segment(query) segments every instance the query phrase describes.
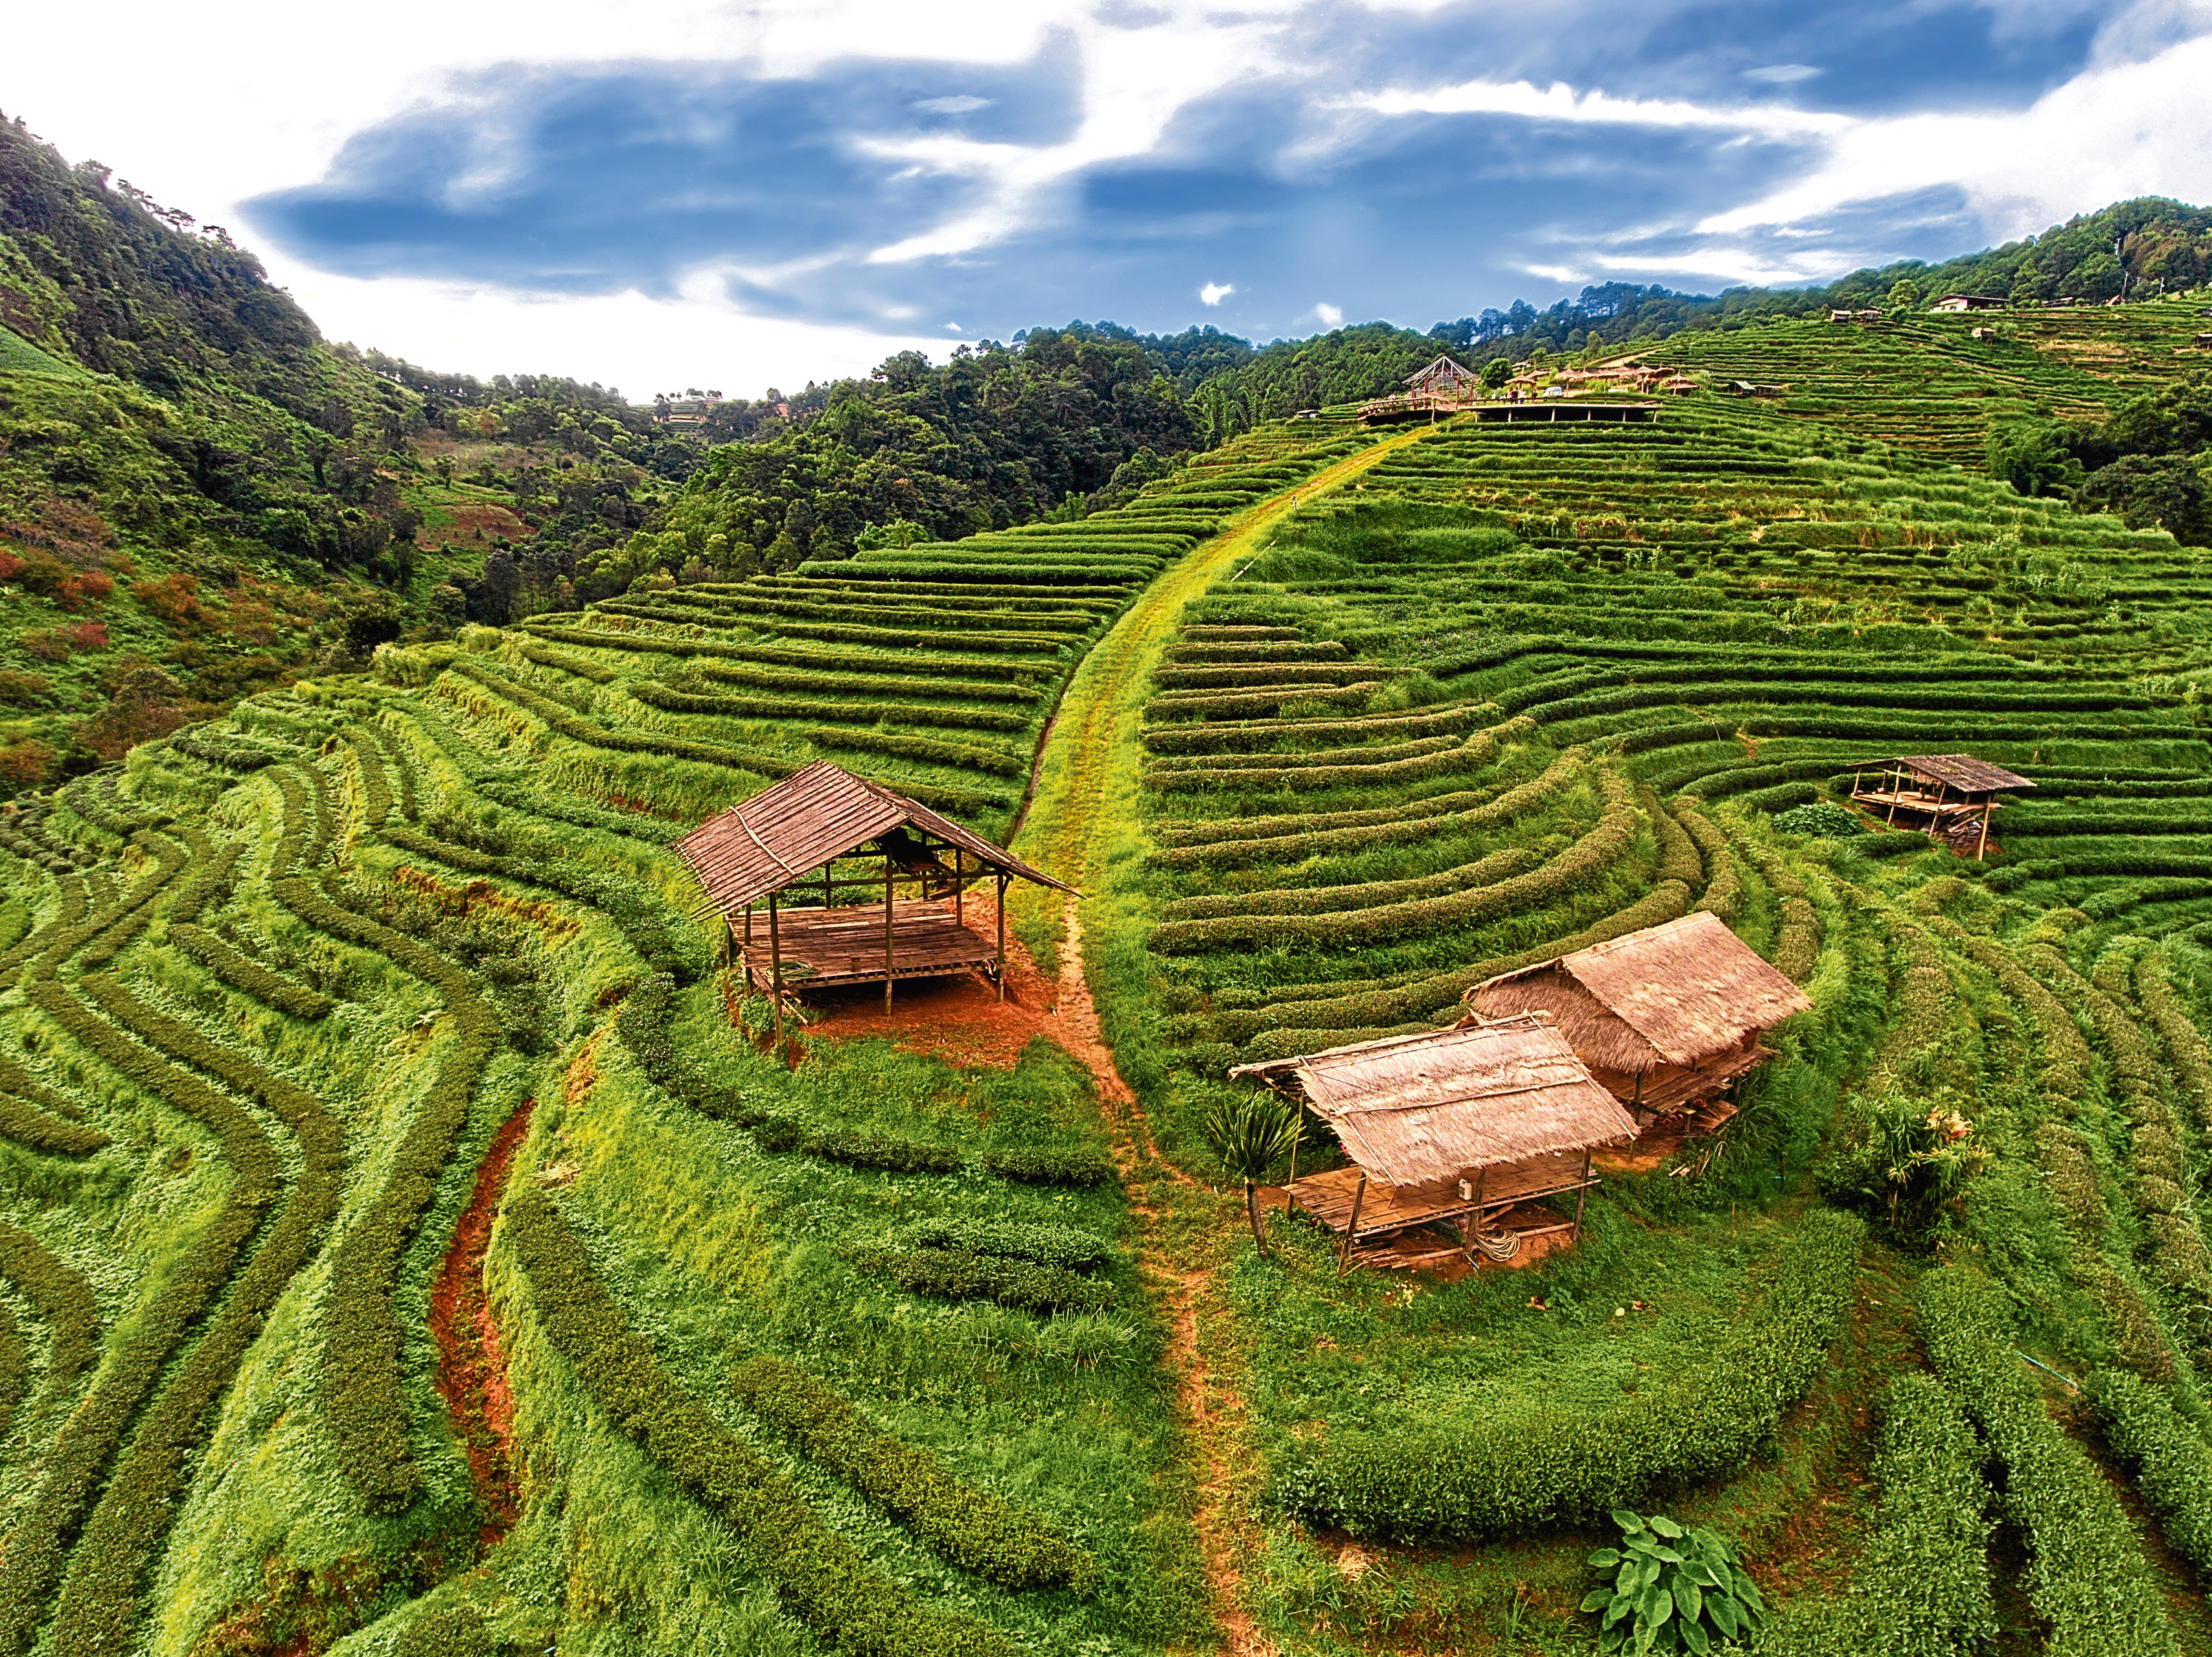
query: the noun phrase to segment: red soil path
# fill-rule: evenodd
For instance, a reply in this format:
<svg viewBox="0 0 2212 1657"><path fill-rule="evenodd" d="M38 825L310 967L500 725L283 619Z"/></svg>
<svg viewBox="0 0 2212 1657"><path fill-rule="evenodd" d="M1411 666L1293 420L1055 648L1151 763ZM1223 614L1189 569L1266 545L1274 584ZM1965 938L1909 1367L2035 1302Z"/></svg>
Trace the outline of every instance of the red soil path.
<svg viewBox="0 0 2212 1657"><path fill-rule="evenodd" d="M528 1127L535 1101L520 1106L496 1134L480 1165L471 1198L456 1225L454 1237L432 1285L429 1324L439 1354L436 1385L448 1408L455 1433L465 1450L485 1515L478 1539L485 1550L501 1541L520 1515L513 1456L514 1406L500 1332L489 1306L483 1276L485 1256L513 1157Z"/></svg>

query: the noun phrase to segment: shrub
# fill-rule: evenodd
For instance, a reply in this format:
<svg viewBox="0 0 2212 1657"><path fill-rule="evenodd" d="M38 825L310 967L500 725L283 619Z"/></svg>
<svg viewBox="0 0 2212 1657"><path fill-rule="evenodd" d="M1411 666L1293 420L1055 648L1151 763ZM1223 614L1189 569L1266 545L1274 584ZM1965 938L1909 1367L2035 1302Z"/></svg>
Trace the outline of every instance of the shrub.
<svg viewBox="0 0 2212 1657"><path fill-rule="evenodd" d="M1018 1647L971 1616L927 1604L874 1569L845 1540L823 1525L805 1500L763 1460L727 1431L669 1375L605 1290L549 1193L527 1185L507 1199L501 1220L530 1285L535 1312L554 1350L566 1360L596 1405L685 1489L732 1526L738 1545L787 1611L827 1642L858 1657L1018 1657Z"/></svg>
<svg viewBox="0 0 2212 1657"><path fill-rule="evenodd" d="M848 1255L860 1269L890 1278L910 1292L949 1299L986 1299L1007 1307L1042 1315L1060 1312L1100 1312L1119 1303L1112 1284L1093 1280L1066 1269L966 1248L943 1248L889 1241L852 1247Z"/></svg>
<svg viewBox="0 0 2212 1657"><path fill-rule="evenodd" d="M1526 1419L1334 1434L1324 1450L1298 1443L1281 1459L1273 1482L1273 1497L1286 1513L1314 1524L1336 1526L1359 1536L1468 1538L1517 1531L1544 1523L1588 1521L1667 1488L1708 1478L1742 1466L1818 1372L1848 1308L1865 1227L1856 1217L1818 1208L1807 1214L1775 1257L1762 1300L1717 1345L1711 1363L1674 1387L1573 1419L1547 1419L1539 1431Z"/></svg>
<svg viewBox="0 0 2212 1657"><path fill-rule="evenodd" d="M1665 1515L1642 1516L1622 1508L1611 1515L1623 1533L1622 1546L1593 1551L1588 1561L1608 1583L1584 1598L1581 1610L1600 1615L1599 1649L1608 1653L1631 1647L1638 1657L1650 1651L1688 1652L1704 1657L1718 1644L1747 1638L1765 1618L1765 1606L1732 1545L1714 1531L1685 1527Z"/></svg>
<svg viewBox="0 0 2212 1657"><path fill-rule="evenodd" d="M295 982L252 960L216 934L196 926L173 921L167 931L169 941L221 980L292 1017L312 1020L325 1017L336 1004L331 997Z"/></svg>
<svg viewBox="0 0 2212 1657"><path fill-rule="evenodd" d="M1779 832L1815 838L1855 837L1865 834L1865 826L1856 815L1844 806L1826 801L1815 801L1776 814L1773 826Z"/></svg>
<svg viewBox="0 0 2212 1657"><path fill-rule="evenodd" d="M76 1158L91 1155L112 1143L106 1133L68 1118L76 1113L67 1102L43 1086L11 1059L0 1055L0 1133L34 1150Z"/></svg>
<svg viewBox="0 0 2212 1657"><path fill-rule="evenodd" d="M1089 1271L1113 1260L1113 1251L1104 1241L1089 1232L1071 1227L1046 1223L946 1217L917 1222L898 1230L891 1240L896 1245L961 1250L1029 1261L1074 1272Z"/></svg>
<svg viewBox="0 0 2212 1657"><path fill-rule="evenodd" d="M795 1366L776 1357L759 1357L738 1364L732 1376L732 1393L744 1406L790 1437L808 1460L864 1492L906 1521L931 1548L951 1562L1012 1590L1071 1585L1085 1593L1096 1584L1097 1569L1091 1559L1042 1520L956 1477L936 1456L871 1424L855 1406Z"/></svg>
<svg viewBox="0 0 2212 1657"><path fill-rule="evenodd" d="M50 1330L40 1399L48 1406L73 1396L78 1379L99 1359L100 1352L98 1307L87 1278L43 1247L29 1232L0 1221L0 1273L37 1311Z"/></svg>
<svg viewBox="0 0 2212 1657"><path fill-rule="evenodd" d="M2085 1454L2052 1421L2013 1351L2010 1322L1996 1285L1960 1266L1947 1265L1923 1277L1916 1297L1922 1331L1937 1371L1979 1423L2004 1472L2003 1509L2024 1531L2031 1556L2024 1583L2030 1602L2049 1628L2046 1650L2090 1656L2171 1653L2174 1649L2157 1583L2137 1547L2126 1514Z"/></svg>
<svg viewBox="0 0 2212 1657"><path fill-rule="evenodd" d="M1841 1142L1817 1171L1823 1196L1882 1218L1897 1236L1909 1242L1923 1243L1949 1209L1963 1203L1967 1185L1990 1166L1993 1156L1944 1088L1924 1097L1908 1093L1890 1077L1856 1096Z"/></svg>
<svg viewBox="0 0 2212 1657"><path fill-rule="evenodd" d="M1024 1183L1045 1186L1089 1187L1118 1180L1118 1173L1110 1159L1093 1150L1050 1150L1018 1149L985 1151L979 1160L987 1171L1000 1177Z"/></svg>
<svg viewBox="0 0 2212 1657"><path fill-rule="evenodd" d="M2108 1371L2092 1376L2088 1387L2103 1435L2117 1457L2135 1472L2136 1485L2157 1520L2167 1545L2207 1580L2212 1580L2212 1454L2202 1435L2176 1412L2166 1396L2135 1375L2121 1371Z"/></svg>

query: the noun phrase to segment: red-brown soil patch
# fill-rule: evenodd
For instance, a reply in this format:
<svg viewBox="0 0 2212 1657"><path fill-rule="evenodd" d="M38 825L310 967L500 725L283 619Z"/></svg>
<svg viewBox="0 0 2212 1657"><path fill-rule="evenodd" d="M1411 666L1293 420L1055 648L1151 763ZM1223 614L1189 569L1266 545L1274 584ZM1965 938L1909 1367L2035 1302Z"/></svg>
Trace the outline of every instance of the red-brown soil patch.
<svg viewBox="0 0 2212 1657"><path fill-rule="evenodd" d="M518 1108L495 1136L480 1165L471 1197L457 1223L454 1236L432 1286L429 1321L439 1355L436 1384L469 1460L484 1514L478 1543L487 1550L504 1538L520 1515L513 1456L514 1405L501 1336L485 1291L483 1268L490 1235L515 1150L528 1128L533 1100Z"/></svg>
<svg viewBox="0 0 2212 1657"><path fill-rule="evenodd" d="M438 549L459 544L490 549L495 537L504 535L511 540L525 538L531 533L529 527L514 512L496 504L473 502L456 507L453 523L434 527L425 525L418 530L416 538L419 544Z"/></svg>

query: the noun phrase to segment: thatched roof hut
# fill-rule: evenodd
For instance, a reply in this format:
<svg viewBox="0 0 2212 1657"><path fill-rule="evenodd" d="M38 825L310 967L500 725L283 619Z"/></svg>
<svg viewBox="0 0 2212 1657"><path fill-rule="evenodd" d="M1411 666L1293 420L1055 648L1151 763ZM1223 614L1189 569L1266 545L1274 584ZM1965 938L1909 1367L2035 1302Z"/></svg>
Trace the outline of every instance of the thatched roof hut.
<svg viewBox="0 0 2212 1657"><path fill-rule="evenodd" d="M781 1023L783 992L793 981L817 986L882 982L888 1007L894 980L983 970L1006 992L1005 891L1009 880L1022 879L1065 892L1073 889L988 840L920 804L823 760L711 817L676 842L673 848L701 884L703 912L719 912L729 925L750 985L775 998ZM968 928L962 904L967 886L988 877L997 883L996 941ZM882 860L881 876L839 869L862 853ZM754 905L767 899L766 938L755 939ZM895 893L901 879L918 889L915 899L902 903ZM838 903L841 894L863 901Z"/></svg>
<svg viewBox="0 0 2212 1657"><path fill-rule="evenodd" d="M1538 1198L1588 1187L1591 1149L1634 1138L1635 1121L1589 1071L1547 1015L1529 1014L1363 1042L1315 1053L1237 1067L1231 1075L1256 1077L1297 1095L1334 1129L1357 1171L1340 1170L1291 1181L1289 1200L1343 1235L1346 1259L1357 1242L1455 1220L1467 1229L1462 1248L1469 1248L1485 1219Z"/></svg>
<svg viewBox="0 0 2212 1657"><path fill-rule="evenodd" d="M1538 1011L1549 1014L1577 1054L1616 1096L1646 1109L1669 1111L1707 1099L1770 1054L1758 1042L1765 1029L1812 1005L1798 986L1759 956L1713 914L1701 912L1490 980L1468 991L1464 999L1472 1015L1487 1019Z"/></svg>
<svg viewBox="0 0 2212 1657"><path fill-rule="evenodd" d="M1349 1157L1392 1186L1417 1185L1555 1152L1580 1150L1633 1137L1634 1124L1609 1092L1601 1087L1552 1021L1539 1013L1376 1040L1306 1055L1240 1066L1230 1073L1291 1082L1312 1108L1335 1129Z"/></svg>

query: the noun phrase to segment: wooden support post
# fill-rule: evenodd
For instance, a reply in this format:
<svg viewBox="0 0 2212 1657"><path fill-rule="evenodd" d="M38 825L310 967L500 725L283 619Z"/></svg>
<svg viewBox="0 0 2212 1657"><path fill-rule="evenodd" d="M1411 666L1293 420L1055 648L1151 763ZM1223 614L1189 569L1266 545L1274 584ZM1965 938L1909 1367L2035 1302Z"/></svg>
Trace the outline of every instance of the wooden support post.
<svg viewBox="0 0 2212 1657"><path fill-rule="evenodd" d="M825 911L833 907L833 890L831 871L834 859L823 866L823 906Z"/></svg>
<svg viewBox="0 0 2212 1657"><path fill-rule="evenodd" d="M954 848L955 854L954 886L956 926L964 925L963 908L964 891L964 866L963 848L956 845Z"/></svg>
<svg viewBox="0 0 2212 1657"><path fill-rule="evenodd" d="M893 982L895 968L894 932L895 913L892 860L887 853L885 860L884 895L884 952L885 971L884 1000L886 1013L891 1010L893 998Z"/></svg>
<svg viewBox="0 0 2212 1657"><path fill-rule="evenodd" d="M1007 874L1003 869L997 872L996 889L997 896L996 914L997 997L1001 1003L1006 998L1006 949L1005 907L1009 881Z"/></svg>
<svg viewBox="0 0 2212 1657"><path fill-rule="evenodd" d="M746 904L744 941L748 944L752 941L753 932L753 918L754 904L750 901Z"/></svg>
<svg viewBox="0 0 2212 1657"><path fill-rule="evenodd" d="M1582 1183L1577 1191L1577 1200L1573 1234L1573 1241L1578 1244L1583 1225L1585 1202L1589 1186L1591 1156L1589 1149L1586 1147L1583 1162Z"/></svg>
<svg viewBox="0 0 2212 1657"><path fill-rule="evenodd" d="M1984 860L1990 819L1994 810L1994 795L1984 804L1982 814L1980 834L1977 851L1977 862Z"/></svg>
<svg viewBox="0 0 2212 1657"><path fill-rule="evenodd" d="M1902 773L1893 767L1891 780L1892 785L1891 790L1892 797L1885 825L1893 827L1896 813L1904 787Z"/></svg>
<svg viewBox="0 0 2212 1657"><path fill-rule="evenodd" d="M774 1003L775 1039L779 1056L782 1049L784 1035L777 895L773 889L768 894L770 957L770 992Z"/></svg>
<svg viewBox="0 0 2212 1657"><path fill-rule="evenodd" d="M1367 1183L1367 1174L1362 1170L1340 1254L1338 1275L1340 1278L1348 1269L1349 1255L1356 1238L1357 1229Z"/></svg>

